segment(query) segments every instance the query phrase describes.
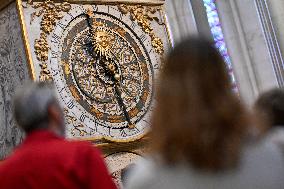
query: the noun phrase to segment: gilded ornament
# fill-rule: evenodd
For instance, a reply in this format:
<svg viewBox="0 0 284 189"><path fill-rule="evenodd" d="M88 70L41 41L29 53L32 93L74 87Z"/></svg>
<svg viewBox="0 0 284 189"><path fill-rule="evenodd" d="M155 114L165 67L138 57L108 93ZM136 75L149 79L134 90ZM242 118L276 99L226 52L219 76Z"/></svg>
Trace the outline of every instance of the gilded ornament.
<svg viewBox="0 0 284 189"><path fill-rule="evenodd" d="M102 56L106 57L107 60L111 58L112 57L111 52L111 47L113 46L114 40L113 36L111 31L107 30L105 26L105 23L99 22L98 23L94 17L94 14L92 10L88 9L87 13L92 20L92 26L94 29L94 30L91 35L92 35L93 41L94 51Z"/></svg>
<svg viewBox="0 0 284 189"><path fill-rule="evenodd" d="M128 114L132 117L135 117L139 112L139 111L136 107L134 108L128 112L130 113Z"/></svg>
<svg viewBox="0 0 284 189"><path fill-rule="evenodd" d="M121 123L123 119L123 117L119 115L112 115L108 116L108 118L109 122L114 123Z"/></svg>
<svg viewBox="0 0 284 189"><path fill-rule="evenodd" d="M61 64L63 65L65 74L68 75L71 73L70 67L69 66L67 62L62 61Z"/></svg>
<svg viewBox="0 0 284 189"><path fill-rule="evenodd" d="M108 59L111 58L111 48L113 44L113 38L110 32L103 28L98 28L94 34L93 33L94 43L95 51L101 55L99 56L104 56Z"/></svg>
<svg viewBox="0 0 284 189"><path fill-rule="evenodd" d="M146 103L147 99L149 95L149 92L147 91L145 91L142 96L142 98L141 96L142 102Z"/></svg>
<svg viewBox="0 0 284 189"><path fill-rule="evenodd" d="M40 36L40 38L35 40L34 50L38 60L42 62L46 62L48 59L48 54L49 48L47 40L47 35L45 33L41 33Z"/></svg>
<svg viewBox="0 0 284 189"><path fill-rule="evenodd" d="M69 87L70 91L71 91L72 95L76 101L79 101L80 99L80 97L78 93L77 92L76 88L72 85L72 86Z"/></svg>
<svg viewBox="0 0 284 189"><path fill-rule="evenodd" d="M78 119L74 117L69 115L69 113L68 109L64 108L64 113L66 120L67 123L73 125L74 125L77 120Z"/></svg>
<svg viewBox="0 0 284 189"><path fill-rule="evenodd" d="M97 117L101 119L103 117L103 113L99 112L94 106L92 109L91 107L91 112L95 114L96 116Z"/></svg>
<svg viewBox="0 0 284 189"><path fill-rule="evenodd" d="M75 132L77 132L75 131L79 132L79 135L82 137L86 135L87 135L87 132L84 128L83 130L84 126L81 124L77 124L79 125L73 125L74 128L71 129L71 134L74 136L76 136Z"/></svg>
<svg viewBox="0 0 284 189"><path fill-rule="evenodd" d="M123 37L125 37L126 31L124 29L120 28L116 28L115 30Z"/></svg>
<svg viewBox="0 0 284 189"><path fill-rule="evenodd" d="M31 14L31 24L35 18L36 17L41 17L40 27L41 31L40 36L39 38L35 40L35 43L34 48L37 59L38 60L42 63L41 66L41 73L44 75L40 75L40 80L43 80L51 78L50 77L45 75L48 71L50 76L50 72L48 70L46 63L48 59L49 48L48 39L48 35L52 33L56 25L58 20L62 18L62 14L63 12L67 12L71 9L71 5L69 3L65 2L59 4L55 4L52 0L48 0L34 4L32 0L27 1L27 5L29 5L33 8L39 10Z"/></svg>
<svg viewBox="0 0 284 189"><path fill-rule="evenodd" d="M39 79L41 81L53 81L51 74L47 67L46 63L41 63L43 64L40 64L41 69Z"/></svg>
<svg viewBox="0 0 284 189"><path fill-rule="evenodd" d="M150 21L155 21L160 25L164 24L163 22L159 20L159 18L155 16L155 13L161 9L158 7L147 7L140 5L130 5L120 4L122 5L118 5L118 7L121 13L124 14L130 13L131 19L137 21L138 25L142 28L144 32L148 34L151 38L152 45L155 50L157 54L163 54L164 52L164 46L162 40L156 36L151 25Z"/></svg>
<svg viewBox="0 0 284 189"><path fill-rule="evenodd" d="M78 124L77 121L78 121L77 118L73 117L74 116L69 115L69 113L68 109L64 108L64 113L66 121L68 124L73 126L72 130L71 128L71 133L74 138L76 135L76 131L79 132L80 137L81 136L85 136L87 133L85 129L81 129L85 127L81 124Z"/></svg>

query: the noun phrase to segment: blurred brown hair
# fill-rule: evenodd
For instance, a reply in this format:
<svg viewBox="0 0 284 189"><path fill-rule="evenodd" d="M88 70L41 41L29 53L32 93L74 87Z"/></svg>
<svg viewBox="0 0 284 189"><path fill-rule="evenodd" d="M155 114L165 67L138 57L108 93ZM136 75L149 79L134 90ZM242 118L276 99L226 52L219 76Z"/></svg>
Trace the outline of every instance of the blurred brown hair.
<svg viewBox="0 0 284 189"><path fill-rule="evenodd" d="M160 77L160 81L157 94L158 99L152 120L152 131L151 135L154 152L161 154L163 159L169 164L173 164L182 161L186 161L196 168L204 170L209 170L214 171L226 169L237 165L241 148L242 138L246 132L247 124L247 114L236 95L232 91L230 81L226 69L224 61L212 44L208 40L197 38L188 38L176 46L169 54Z"/></svg>

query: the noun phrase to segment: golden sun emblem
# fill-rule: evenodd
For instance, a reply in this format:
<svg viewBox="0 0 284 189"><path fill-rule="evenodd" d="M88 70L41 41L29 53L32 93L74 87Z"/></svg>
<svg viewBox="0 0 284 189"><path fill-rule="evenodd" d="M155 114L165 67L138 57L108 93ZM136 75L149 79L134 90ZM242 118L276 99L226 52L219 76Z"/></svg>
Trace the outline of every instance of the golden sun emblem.
<svg viewBox="0 0 284 189"><path fill-rule="evenodd" d="M94 39L95 45L94 43L96 53L98 53L101 55L99 56L104 56L108 59L112 57L111 53L111 49L113 45L114 41L114 38L112 34L111 36L111 32L103 28L97 28L97 29L94 35Z"/></svg>

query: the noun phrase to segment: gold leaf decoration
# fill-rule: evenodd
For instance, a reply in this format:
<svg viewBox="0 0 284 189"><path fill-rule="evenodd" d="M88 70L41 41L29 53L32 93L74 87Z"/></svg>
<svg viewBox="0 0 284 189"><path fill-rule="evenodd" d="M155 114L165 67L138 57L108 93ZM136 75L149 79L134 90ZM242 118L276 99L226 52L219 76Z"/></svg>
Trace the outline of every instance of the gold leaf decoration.
<svg viewBox="0 0 284 189"><path fill-rule="evenodd" d="M40 64L41 69L39 79L41 81L51 81L53 80L50 72L47 67L47 64L45 63L41 63L43 64Z"/></svg>
<svg viewBox="0 0 284 189"><path fill-rule="evenodd" d="M120 4L122 5L118 5L118 7L121 13L124 14L130 13L131 19L137 21L138 25L142 28L145 33L149 34L151 41L153 47L158 54L163 54L164 52L164 46L162 40L156 36L151 25L150 21L156 21L158 24L163 25L164 23L159 20L155 15L156 12L160 10L160 8L158 7L147 7L140 5L130 5Z"/></svg>
<svg viewBox="0 0 284 189"><path fill-rule="evenodd" d="M81 99L79 94L78 94L76 89L75 86L72 85L69 87L72 95L76 101L79 101Z"/></svg>
<svg viewBox="0 0 284 189"><path fill-rule="evenodd" d="M71 71L69 66L67 62L61 61L61 65L62 64L64 68L64 72L66 75L70 75Z"/></svg>
<svg viewBox="0 0 284 189"><path fill-rule="evenodd" d="M35 43L34 48L37 59L42 63L40 65L41 69L40 76L40 80L52 80L52 78L49 71L48 70L47 65L49 49L50 49L48 42L48 35L49 35L53 32L58 20L62 18L63 17L62 13L67 12L71 9L71 5L69 3L65 2L57 4L50 0L48 0L34 4L32 0L30 0L26 3L36 10L35 12L31 14L31 23L34 21L35 17L41 17L40 27L41 31L40 36L39 38L35 40Z"/></svg>
<svg viewBox="0 0 284 189"><path fill-rule="evenodd" d="M46 33L41 33L40 36L40 38L35 40L35 44L34 47L36 56L37 54L37 59L41 61L42 62L46 62L48 59L48 53L49 49L47 40L47 36Z"/></svg>
<svg viewBox="0 0 284 189"><path fill-rule="evenodd" d="M69 113L68 109L64 108L64 113L66 121L70 126L71 124L73 128L71 130L71 134L74 138L76 136L76 132L77 134L78 132L81 137L87 135L87 131L85 130L83 125L81 124L76 123L78 122L77 118L73 117L74 116L69 115Z"/></svg>

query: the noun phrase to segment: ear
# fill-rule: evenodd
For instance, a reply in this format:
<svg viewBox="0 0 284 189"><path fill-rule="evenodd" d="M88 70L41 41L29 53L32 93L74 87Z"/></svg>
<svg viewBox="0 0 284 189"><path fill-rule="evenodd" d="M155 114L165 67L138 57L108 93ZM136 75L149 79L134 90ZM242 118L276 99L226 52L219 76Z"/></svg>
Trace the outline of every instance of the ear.
<svg viewBox="0 0 284 189"><path fill-rule="evenodd" d="M48 113L50 121L53 121L58 123L61 122L62 118L62 113L59 107L57 106L59 105L51 104L48 108Z"/></svg>
<svg viewBox="0 0 284 189"><path fill-rule="evenodd" d="M53 103L55 104L51 104L48 108L48 112L50 125L51 129L57 131L55 132L59 132L58 134L64 135L65 129L64 118L63 113L61 109L58 104Z"/></svg>

